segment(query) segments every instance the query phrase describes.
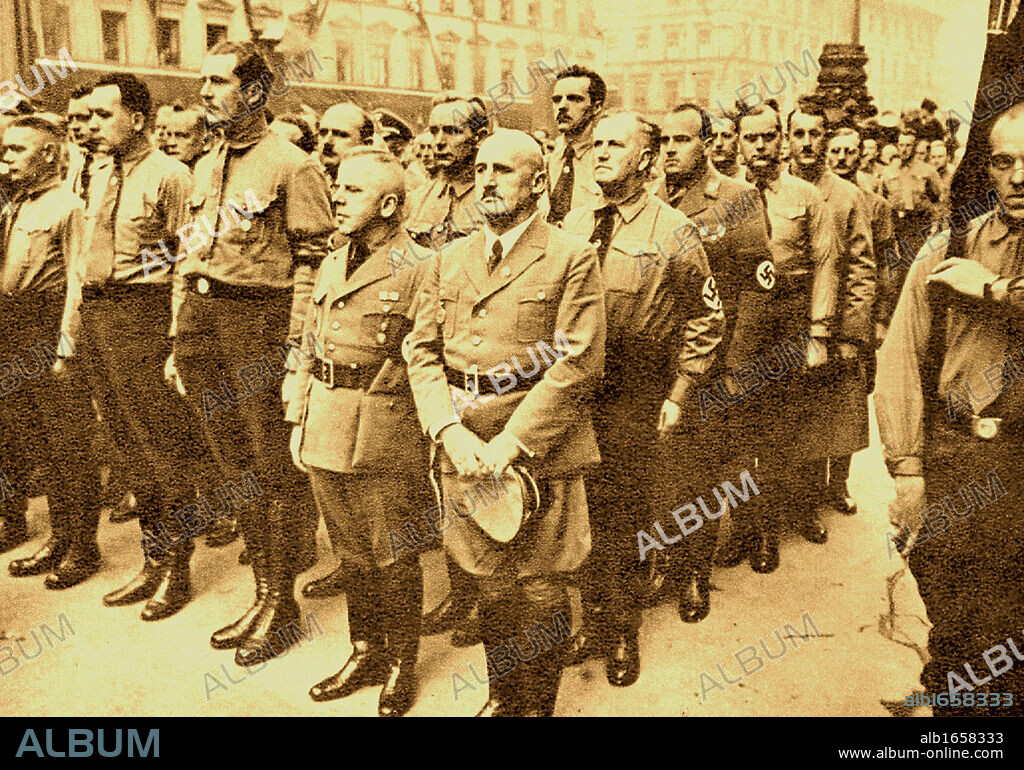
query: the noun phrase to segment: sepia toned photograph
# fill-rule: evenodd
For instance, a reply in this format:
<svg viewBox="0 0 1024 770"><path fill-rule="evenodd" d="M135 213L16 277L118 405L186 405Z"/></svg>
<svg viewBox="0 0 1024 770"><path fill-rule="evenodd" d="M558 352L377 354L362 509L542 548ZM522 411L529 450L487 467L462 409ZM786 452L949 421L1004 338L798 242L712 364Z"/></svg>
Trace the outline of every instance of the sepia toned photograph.
<svg viewBox="0 0 1024 770"><path fill-rule="evenodd" d="M188 735L224 733L207 717L298 717L716 717L707 738L761 762L768 742L806 743L814 759L1011 759L1015 734L990 718L1024 716L1024 222L1024 17L1016 0L11 0L0 0L0 716L2 756L187 758Z"/></svg>

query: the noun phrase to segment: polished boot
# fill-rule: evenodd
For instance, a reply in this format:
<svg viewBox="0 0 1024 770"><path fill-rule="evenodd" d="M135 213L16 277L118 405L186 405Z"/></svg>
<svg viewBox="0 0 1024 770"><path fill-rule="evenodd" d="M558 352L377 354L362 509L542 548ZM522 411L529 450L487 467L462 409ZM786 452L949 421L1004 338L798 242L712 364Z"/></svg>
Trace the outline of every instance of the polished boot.
<svg viewBox="0 0 1024 770"><path fill-rule="evenodd" d="M480 616L480 630L485 652L488 677L488 698L476 717L519 717L525 712L526 706L519 684L522 671L515 663L513 669L502 672L495 667L494 661L500 658L508 659L507 645L514 632L514 619L518 613L513 601L504 601L492 598L488 600L481 599ZM503 648L505 655L497 655L496 651Z"/></svg>
<svg viewBox="0 0 1024 770"><path fill-rule="evenodd" d="M421 626L421 633L430 637L454 629L471 614L478 599L478 592L471 577L446 555L446 561L450 587L448 593L438 606L424 616Z"/></svg>
<svg viewBox="0 0 1024 770"><path fill-rule="evenodd" d="M631 626L614 632L609 644L606 656L606 677L609 684L619 687L626 687L635 683L639 677L640 667L638 631Z"/></svg>
<svg viewBox="0 0 1024 770"><path fill-rule="evenodd" d="M584 599L582 607L583 613L581 627L569 642L564 653L564 663L566 667L580 664L591 658L603 657L607 648L608 635L606 614L602 605L592 605Z"/></svg>
<svg viewBox="0 0 1024 770"><path fill-rule="evenodd" d="M245 639L235 652L235 664L244 667L253 666L279 656L292 646L299 643L301 635L299 624L301 613L294 596L295 577L289 556L288 530L286 526L287 510L281 501L271 500L267 507L267 529L265 538L269 585L270 589L262 608L254 620Z"/></svg>
<svg viewBox="0 0 1024 770"><path fill-rule="evenodd" d="M215 548L223 547L237 540L239 536L239 532L237 524L233 516L224 516L214 520L209 526L206 531L205 542L208 547Z"/></svg>
<svg viewBox="0 0 1024 770"><path fill-rule="evenodd" d="M779 565L778 535L774 533L757 533L754 546L750 554L750 566L756 572L763 574L772 573Z"/></svg>
<svg viewBox="0 0 1024 770"><path fill-rule="evenodd" d="M8 573L14 577L24 577L49 573L59 564L66 550L66 544L55 534L51 534L51 536L42 547L30 556L12 561L8 566Z"/></svg>
<svg viewBox="0 0 1024 770"><path fill-rule="evenodd" d="M103 596L102 601L105 606L121 606L133 604L151 598L156 591L162 576L162 564L155 556L151 555L145 558L142 569L139 574L124 586Z"/></svg>
<svg viewBox="0 0 1024 770"><path fill-rule="evenodd" d="M368 570L353 568L349 574L351 587L347 594L349 635L353 650L348 660L338 672L316 684L309 690L310 698L317 702L324 702L346 697L365 687L383 685L389 680L390 663L387 651L386 636L382 626L382 615L379 611L382 600L381 581L378 575Z"/></svg>
<svg viewBox="0 0 1024 770"><path fill-rule="evenodd" d="M301 595L305 598L325 598L339 596L346 593L349 569L344 565L339 565L334 571L320 578L308 581L301 589Z"/></svg>
<svg viewBox="0 0 1024 770"><path fill-rule="evenodd" d="M698 570L690 568L681 583L678 602L678 613L681 620L685 623L697 623L707 617L710 611L710 590L709 579Z"/></svg>
<svg viewBox="0 0 1024 770"><path fill-rule="evenodd" d="M27 498L20 498L0 502L0 554L12 550L28 541L28 532L26 515L28 503Z"/></svg>
<svg viewBox="0 0 1024 770"><path fill-rule="evenodd" d="M262 551L255 551L256 555L252 562L255 585L255 600L248 610L236 621L214 632L210 640L211 647L222 650L238 647L247 635L255 619L260 613L270 591L266 563Z"/></svg>
<svg viewBox="0 0 1024 770"><path fill-rule="evenodd" d="M44 581L44 587L51 590L62 590L79 584L98 572L101 564L100 552L96 543L99 514L99 508L92 506L80 512L77 517L68 516L66 522L68 537L68 547L61 560Z"/></svg>
<svg viewBox="0 0 1024 770"><path fill-rule="evenodd" d="M525 695L525 707L522 713L524 717L553 717L564 664L564 651L562 647L567 641L557 642L544 650L548 643L546 638L542 643L533 647L532 659L526 652L527 647L522 641L517 642L518 664L523 670L518 687ZM547 581L534 581L524 587L523 619L521 629L538 629L553 626L557 631L560 618L567 630L571 610L566 587Z"/></svg>
<svg viewBox="0 0 1024 770"><path fill-rule="evenodd" d="M667 580L664 567L666 558L660 551L654 551L645 561L638 573L636 593L640 600L641 604L644 608L651 608L657 606L664 598Z"/></svg>
<svg viewBox="0 0 1024 770"><path fill-rule="evenodd" d="M423 596L423 576L418 560L414 558L388 566L381 570L383 587L385 630L387 644L388 668L387 678L378 699L378 715L382 717L400 717L407 713L414 702L417 688L416 665L418 657Z"/></svg>
<svg viewBox="0 0 1024 770"><path fill-rule="evenodd" d="M728 539L719 552L718 562L721 566L729 568L737 566L753 551L756 544L756 536L748 522L743 521L742 517L733 516L731 530Z"/></svg>
<svg viewBox="0 0 1024 770"><path fill-rule="evenodd" d="M104 508L104 510L109 510L109 521L112 523L124 523L138 516L137 503L134 493L130 491L126 491L117 499Z"/></svg>
<svg viewBox="0 0 1024 770"><path fill-rule="evenodd" d="M812 543L818 544L822 544L826 542L828 537L828 531L824 523L821 518L821 511L816 507L812 507L809 513L804 514L800 526L800 531L806 540Z"/></svg>
<svg viewBox="0 0 1024 770"><path fill-rule="evenodd" d="M191 600L190 579L190 560L193 550L192 542L174 547L164 559L159 572L159 581L152 596L143 608L140 616L143 621L154 621L169 617L185 606Z"/></svg>

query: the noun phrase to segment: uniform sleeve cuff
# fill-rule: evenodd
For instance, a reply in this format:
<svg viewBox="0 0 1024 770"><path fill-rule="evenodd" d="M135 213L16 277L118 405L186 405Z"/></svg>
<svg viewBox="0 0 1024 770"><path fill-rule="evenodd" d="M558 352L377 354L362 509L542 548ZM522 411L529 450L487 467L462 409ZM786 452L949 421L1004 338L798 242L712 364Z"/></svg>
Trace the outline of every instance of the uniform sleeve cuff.
<svg viewBox="0 0 1024 770"><path fill-rule="evenodd" d="M903 457L887 459L886 463L891 476L923 476L923 464L920 457L909 456L911 457Z"/></svg>
<svg viewBox="0 0 1024 770"><path fill-rule="evenodd" d="M506 430L503 430L496 438L496 440L508 443L515 444L521 452L531 458L535 457L535 453L527 447L515 436Z"/></svg>
<svg viewBox="0 0 1024 770"><path fill-rule="evenodd" d="M824 323L813 323L810 328L810 336L816 338L829 338L828 324Z"/></svg>
<svg viewBox="0 0 1024 770"><path fill-rule="evenodd" d="M693 385L693 379L686 375L677 375L667 399L678 405L682 404Z"/></svg>
<svg viewBox="0 0 1024 770"><path fill-rule="evenodd" d="M427 434L433 442L437 442L440 432L445 428L451 425L457 424L461 422L458 418L454 417L449 418L445 418L437 421L428 427Z"/></svg>

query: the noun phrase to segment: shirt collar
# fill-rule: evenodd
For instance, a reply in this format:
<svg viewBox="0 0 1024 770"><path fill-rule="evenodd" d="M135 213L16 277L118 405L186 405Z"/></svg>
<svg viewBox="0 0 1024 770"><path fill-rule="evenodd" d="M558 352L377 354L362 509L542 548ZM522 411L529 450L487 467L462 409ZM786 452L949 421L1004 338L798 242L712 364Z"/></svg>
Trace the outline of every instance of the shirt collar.
<svg viewBox="0 0 1024 770"><path fill-rule="evenodd" d="M151 142L147 139L141 143L130 152L120 156L120 161L123 173L126 174L151 153L155 151Z"/></svg>
<svg viewBox="0 0 1024 770"><path fill-rule="evenodd" d="M987 237L990 244L997 244L1011 234L1019 234L1008 226L1004 218L1000 213L996 212L990 218L988 222L988 230Z"/></svg>
<svg viewBox="0 0 1024 770"><path fill-rule="evenodd" d="M591 120L584 131L575 141L571 143L574 153L574 157L578 158L586 154L593 147L593 135L594 121Z"/></svg>
<svg viewBox="0 0 1024 770"><path fill-rule="evenodd" d="M502 245L502 255L507 256L526 230L536 217L539 212L536 211L523 222L507 231L503 234L499 236L492 231L489 226L485 224L484 230L486 250L486 255L491 255L495 241L500 241Z"/></svg>
<svg viewBox="0 0 1024 770"><path fill-rule="evenodd" d="M461 198L474 186L475 182L474 177L471 175L468 177L459 178L442 186L442 190L446 193L449 186L454 190L455 198Z"/></svg>
<svg viewBox="0 0 1024 770"><path fill-rule="evenodd" d="M614 204L625 223L631 222L646 206L650 197L645 187L640 190L632 199L620 203Z"/></svg>

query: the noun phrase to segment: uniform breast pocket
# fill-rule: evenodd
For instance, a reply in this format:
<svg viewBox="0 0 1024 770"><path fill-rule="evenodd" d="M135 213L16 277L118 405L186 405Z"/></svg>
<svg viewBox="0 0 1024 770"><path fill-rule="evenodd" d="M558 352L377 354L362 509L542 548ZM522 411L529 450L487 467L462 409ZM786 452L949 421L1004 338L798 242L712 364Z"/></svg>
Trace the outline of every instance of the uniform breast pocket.
<svg viewBox="0 0 1024 770"><path fill-rule="evenodd" d="M361 334L362 340L371 345L379 346L383 346L387 343L392 325L390 317L386 314L382 313L367 313L363 315L361 322Z"/></svg>
<svg viewBox="0 0 1024 770"><path fill-rule="evenodd" d="M550 339L554 333L555 329L557 307L551 289L539 288L530 292L520 294L517 305L516 328L516 338L518 342L529 343L544 339Z"/></svg>
<svg viewBox="0 0 1024 770"><path fill-rule="evenodd" d="M447 287L440 287L438 291L438 295L440 306L438 322L442 324L444 337L447 339L454 335L456 327L456 318L458 306L459 290Z"/></svg>
<svg viewBox="0 0 1024 770"><path fill-rule="evenodd" d="M257 262L261 259L264 250L258 247L269 238L272 221L278 211L276 191L255 191L249 188L241 200L236 196L228 196L218 211L219 222L218 229L227 229L223 236L226 241L244 248Z"/></svg>
<svg viewBox="0 0 1024 770"><path fill-rule="evenodd" d="M772 239L796 245L802 243L802 227L806 212L806 206L800 205L780 205L772 208L769 213L772 226Z"/></svg>
<svg viewBox="0 0 1024 770"><path fill-rule="evenodd" d="M643 254L637 257L637 252L641 247L627 247L617 246L613 244L606 256L602 271L605 290L611 292L634 295L639 291L641 280L641 271L646 263Z"/></svg>
<svg viewBox="0 0 1024 770"><path fill-rule="evenodd" d="M140 197L122 208L119 215L119 240L138 243L139 246L149 248L167 235L164 218L159 204L154 200L148 197Z"/></svg>

